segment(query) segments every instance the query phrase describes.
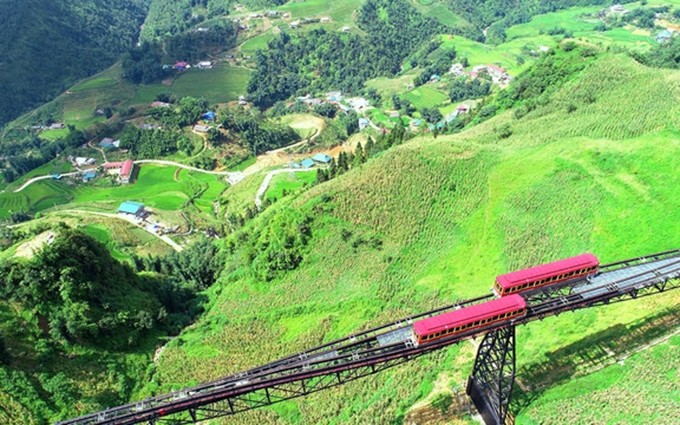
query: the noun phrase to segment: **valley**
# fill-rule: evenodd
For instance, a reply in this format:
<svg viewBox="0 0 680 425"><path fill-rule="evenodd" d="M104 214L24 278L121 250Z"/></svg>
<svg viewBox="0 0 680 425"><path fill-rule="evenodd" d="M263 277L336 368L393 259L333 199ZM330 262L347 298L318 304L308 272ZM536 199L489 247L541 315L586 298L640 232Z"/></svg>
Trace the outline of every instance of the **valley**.
<svg viewBox="0 0 680 425"><path fill-rule="evenodd" d="M680 65L677 58L680 1L652 0L614 4L597 1L527 1L512 11L504 0L474 4L456 0L302 0L182 1L150 0L146 6L139 43L49 100L0 129L0 273L0 422L11 424L51 423L181 389L232 374L404 317L489 293L496 275L592 251L605 263L680 247L680 172ZM568 423L664 424L678 408L677 360L680 293L671 291L651 297L566 313L517 328L517 379L510 411L517 424ZM479 339L439 350L395 368L329 390L208 423L253 424L417 424L476 423L463 399Z"/></svg>

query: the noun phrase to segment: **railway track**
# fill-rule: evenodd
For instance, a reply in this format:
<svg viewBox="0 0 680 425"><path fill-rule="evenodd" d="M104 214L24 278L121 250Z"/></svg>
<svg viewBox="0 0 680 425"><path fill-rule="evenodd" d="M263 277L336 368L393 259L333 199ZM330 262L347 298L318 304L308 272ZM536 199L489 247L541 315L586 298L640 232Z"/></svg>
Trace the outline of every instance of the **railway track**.
<svg viewBox="0 0 680 425"><path fill-rule="evenodd" d="M604 265L596 276L569 281L554 292L539 289L527 293L527 315L510 321L472 330L418 346L411 340L411 326L414 321L489 300L493 294L451 304L351 335L265 365L204 384L74 419L56 423L60 425L74 425L160 423L183 424L232 414L302 396L369 375L403 363L428 353L500 328L521 325L550 316L634 297L649 295L677 287L667 285L680 277L680 249Z"/></svg>

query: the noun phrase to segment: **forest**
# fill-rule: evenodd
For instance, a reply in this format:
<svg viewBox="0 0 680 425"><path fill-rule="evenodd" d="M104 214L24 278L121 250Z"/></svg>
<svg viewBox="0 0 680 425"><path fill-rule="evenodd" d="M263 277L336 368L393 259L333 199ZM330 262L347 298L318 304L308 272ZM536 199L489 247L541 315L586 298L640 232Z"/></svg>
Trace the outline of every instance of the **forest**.
<svg viewBox="0 0 680 425"><path fill-rule="evenodd" d="M297 93L318 92L332 88L353 94L361 91L366 80L380 75L391 76L400 71L404 59L414 51L425 41L442 32L456 32L455 29L445 27L432 19L423 16L405 0L368 0L358 12L358 24L369 36L362 37L349 33L330 32L320 29L302 35L283 33L269 43L267 51L259 51L256 58L257 68L251 79L248 89L251 100L259 107L266 108ZM379 15L386 15L390 19L381 19Z"/></svg>
<svg viewBox="0 0 680 425"><path fill-rule="evenodd" d="M72 84L113 64L121 54L136 43L140 25L145 17L148 0L124 0L113 2L101 0L58 0L45 2L38 0L0 1L0 14L3 18L3 24L0 28L0 93L0 127L32 107L49 100Z"/></svg>

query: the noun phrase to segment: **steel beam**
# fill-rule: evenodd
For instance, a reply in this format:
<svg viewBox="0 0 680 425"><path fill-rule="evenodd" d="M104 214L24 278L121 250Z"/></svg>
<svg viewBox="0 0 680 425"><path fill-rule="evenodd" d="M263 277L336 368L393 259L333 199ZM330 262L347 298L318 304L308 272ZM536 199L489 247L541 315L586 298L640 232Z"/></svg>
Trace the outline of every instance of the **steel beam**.
<svg viewBox="0 0 680 425"><path fill-rule="evenodd" d="M505 424L515 379L516 364L515 359L515 325L489 332L485 335L479 347L472 373L468 380L467 392L483 419L486 425L501 425Z"/></svg>

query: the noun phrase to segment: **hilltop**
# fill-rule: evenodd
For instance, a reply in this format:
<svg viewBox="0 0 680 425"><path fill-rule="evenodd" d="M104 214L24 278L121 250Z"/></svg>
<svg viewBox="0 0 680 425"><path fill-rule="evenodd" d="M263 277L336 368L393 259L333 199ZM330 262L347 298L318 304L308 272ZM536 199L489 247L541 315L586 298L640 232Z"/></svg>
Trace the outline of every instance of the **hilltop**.
<svg viewBox="0 0 680 425"><path fill-rule="evenodd" d="M390 150L358 168L300 195L281 199L226 242L229 252L223 283L210 294L211 304L204 317L165 348L148 391L166 390L222 376L392 319L487 292L496 273L591 250L605 262L678 247L680 199L674 189L680 182L674 159L680 152L678 110L680 73L644 67L623 55L600 54L582 70L567 77L541 105L518 119L511 110L458 135L418 138ZM473 347L462 344L378 376L277 407L229 419L230 423L367 423L388 423L402 420L412 405L443 385L462 386L470 365ZM659 297L583 311L531 325L518 330L520 379L542 369L546 382L561 382L558 368L550 372L552 354L589 338L625 341L626 330L670 319L680 299L674 292ZM533 409L529 403L527 421L572 420L571 412L547 408ZM606 412L628 411L658 395L646 393L634 402L609 400ZM299 260L293 270L283 271L267 256L270 249ZM257 276L261 266L278 271L268 283ZM289 236L289 244L260 245L262 240L279 241ZM536 390L528 398L538 397L543 390Z"/></svg>

